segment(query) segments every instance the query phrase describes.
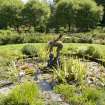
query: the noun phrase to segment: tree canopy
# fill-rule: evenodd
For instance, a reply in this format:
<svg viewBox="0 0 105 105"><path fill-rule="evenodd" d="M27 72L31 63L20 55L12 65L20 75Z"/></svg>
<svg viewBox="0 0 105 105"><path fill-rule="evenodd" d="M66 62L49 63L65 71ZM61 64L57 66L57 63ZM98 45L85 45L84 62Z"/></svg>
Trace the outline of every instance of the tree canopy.
<svg viewBox="0 0 105 105"><path fill-rule="evenodd" d="M20 13L21 15L21 11L23 7L23 2L20 0L0 0L0 27L8 27L6 26L14 27L19 25L19 22L21 18Z"/></svg>
<svg viewBox="0 0 105 105"><path fill-rule="evenodd" d="M30 0L25 6L23 10L23 17L24 15L25 24L27 24L31 25L35 27L40 27L45 28L46 26L47 20L49 19L50 15L50 8L47 3L38 1L36 0Z"/></svg>
<svg viewBox="0 0 105 105"><path fill-rule="evenodd" d="M57 20L60 22L58 23L64 26L67 25L69 26L69 31L70 29L70 27L75 27L84 29L88 30L87 29L95 27L99 22L101 19L102 11L102 7L97 6L97 5L94 1L90 0L77 0L79 1L75 0L62 0L57 3L57 8L56 12Z"/></svg>
<svg viewBox="0 0 105 105"><path fill-rule="evenodd" d="M80 31L78 30L83 31L88 30L96 27L101 24L101 25L105 24L105 0L54 0L54 3L49 4L43 0L30 0L26 3L25 4L20 0L0 0L0 28L2 29L4 28L11 27L17 30L21 27L28 27L28 30L30 30L32 26L33 27L35 31L45 32L46 30L48 31L53 28L54 28L59 31L62 27L67 30L69 31L73 30ZM104 9L104 13L103 11Z"/></svg>

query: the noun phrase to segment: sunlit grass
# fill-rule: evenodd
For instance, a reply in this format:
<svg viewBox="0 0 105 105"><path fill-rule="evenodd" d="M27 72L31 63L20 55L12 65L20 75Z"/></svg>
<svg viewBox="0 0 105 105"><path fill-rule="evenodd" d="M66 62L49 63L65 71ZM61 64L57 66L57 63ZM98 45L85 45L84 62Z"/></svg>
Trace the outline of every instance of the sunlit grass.
<svg viewBox="0 0 105 105"><path fill-rule="evenodd" d="M59 80L58 81L62 82L67 83L71 81L74 82L72 81L79 83L80 84L84 82L86 76L87 68L86 70L86 65L82 63L81 62L79 59L75 59L72 58L68 59L62 60L62 67L60 67L56 69L55 68L53 69L54 77L57 77L55 78Z"/></svg>
<svg viewBox="0 0 105 105"><path fill-rule="evenodd" d="M57 86L56 86L54 90L55 90L56 93L62 94L62 97L63 95L65 101L66 101L72 105L105 105L103 104L105 99L104 95L105 91L103 90L98 89L94 87L83 86L82 88L80 87L76 87L75 85L61 84Z"/></svg>
<svg viewBox="0 0 105 105"><path fill-rule="evenodd" d="M44 105L44 102L41 95L40 96L40 92L37 85L34 83L30 82L26 82L24 83L23 83L17 86L12 90L10 92L7 96L3 97L0 98L1 102L0 100L0 105Z"/></svg>
<svg viewBox="0 0 105 105"><path fill-rule="evenodd" d="M24 45L27 45L25 44L16 44L12 45L8 45L0 46L0 56L11 58L14 58L23 56L22 51L21 53L21 49L22 49ZM62 51L62 53L69 53L67 52L73 49L74 50L85 49L89 46L91 46L89 45L93 46L98 50L102 52L105 52L105 45L93 44L87 44L73 43L68 43L66 44L65 42L64 47ZM46 58L46 54L48 57L48 53L45 48L46 48L47 44L48 43L35 43L31 44L34 45L39 51L40 58L41 57L43 58L41 59ZM105 53L103 56L105 57Z"/></svg>

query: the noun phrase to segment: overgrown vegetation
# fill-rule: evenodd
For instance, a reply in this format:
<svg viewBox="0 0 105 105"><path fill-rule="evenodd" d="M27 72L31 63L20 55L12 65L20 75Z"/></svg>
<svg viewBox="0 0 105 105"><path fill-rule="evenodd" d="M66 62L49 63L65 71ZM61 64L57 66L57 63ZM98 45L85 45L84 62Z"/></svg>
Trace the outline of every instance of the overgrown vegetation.
<svg viewBox="0 0 105 105"><path fill-rule="evenodd" d="M55 37L57 37L50 34L44 35L46 34L36 33L23 33L25 32L21 33L17 33L16 31L6 30L0 30L0 45L11 44L27 43L47 43L47 42Z"/></svg>
<svg viewBox="0 0 105 105"><path fill-rule="evenodd" d="M94 87L90 87L83 85L85 86L75 87L74 85L62 84L55 87L55 92L56 92L63 95L65 100L71 104L74 105L98 105L96 104L101 105L105 104L104 103L105 98L104 95L105 91L103 90L98 89Z"/></svg>
<svg viewBox="0 0 105 105"><path fill-rule="evenodd" d="M57 69L52 70L54 71L54 74L56 78L59 82L64 83L73 84L71 83L79 84L83 83L86 77L86 71L87 73L86 68L86 66L79 61L81 60L76 60L72 58L68 59L63 60L65 61L62 60L62 67L56 70Z"/></svg>
<svg viewBox="0 0 105 105"><path fill-rule="evenodd" d="M38 51L35 47L34 45L25 45L22 50L23 54L28 55L26 56L30 56L37 57L38 55Z"/></svg>
<svg viewBox="0 0 105 105"><path fill-rule="evenodd" d="M46 43L50 40L54 39L59 35L57 34L52 33L47 34L41 33L28 32L24 33L26 32L19 33L15 31L11 30L0 30L0 45L13 44L29 43ZM104 45L105 43L105 34L104 30L100 29L96 29L94 30L89 32L85 32L84 34L84 32L78 33L64 34L62 42L63 41L65 43L81 43L100 44Z"/></svg>
<svg viewBox="0 0 105 105"><path fill-rule="evenodd" d="M78 55L87 56L98 59L104 59L104 54L100 49L99 51L96 47L92 46L88 46L90 47L86 47L88 48L84 50L85 49L81 49L78 51Z"/></svg>
<svg viewBox="0 0 105 105"><path fill-rule="evenodd" d="M22 84L17 86L6 96L1 95L3 96L1 97L0 98L0 105L44 105L44 102L40 95L40 93L38 87L35 83L27 82L23 83Z"/></svg>
<svg viewBox="0 0 105 105"><path fill-rule="evenodd" d="M62 97L63 95L65 101L69 102L70 104L77 105L79 104L84 105L96 105L97 103L100 105L104 105L104 92L103 88L96 88L95 85L92 87L88 87L87 83L86 82L87 67L86 66L81 60L75 57L74 58L69 56L69 54L83 54L93 56L95 59L95 57L99 59L105 59L105 54L103 52L105 51L105 47L104 45L100 45L94 44L93 45L87 44L76 44L70 43L72 44L64 44L64 47L62 51L62 57L65 59L61 59L62 66L60 67L62 68L53 69L54 76L54 80L55 78L59 84L55 89L56 92L62 94ZM4 80L7 79L11 81L16 82L17 80L17 76L19 67L26 72L26 75L31 73L32 74L34 72L30 71L36 68L30 68L30 65L24 63L24 65L22 62L22 66L19 64L17 68L15 64L14 66L14 61L16 61L17 57L19 62L19 58L21 63L22 58L28 54L31 57L35 57L37 53L37 62L43 62L44 65L48 59L48 54L46 46L46 44L42 43L36 43L34 44L22 44L1 46L1 48L0 53L3 58L3 60L1 57L1 63L0 75L0 79ZM13 102L13 105L28 105L26 104L28 103L23 100L26 98L29 102L29 105L33 105L27 98L25 94L25 93L23 94L21 98L22 100L17 102L17 98L12 98L11 94L3 98L3 95L1 99L2 104L0 105L8 105L7 103L5 104L3 103L7 102L11 104L8 104L11 105ZM16 92L16 96L20 95L18 92L17 88L14 90L16 90L14 94L12 93L13 96ZM103 77L100 77L101 80L104 84L104 74ZM38 105L42 105L44 104L39 104L38 102ZM25 87L28 87L26 84ZM23 89L25 88L20 87ZM28 90L27 90L25 91L30 91ZM25 98L23 96L25 95ZM19 101L20 99L20 98L18 99Z"/></svg>
<svg viewBox="0 0 105 105"><path fill-rule="evenodd" d="M0 46L0 88L5 86L5 82L13 83L17 86L6 95L0 95L0 105L45 105L45 101L40 93L39 87L33 81L33 76L38 74L35 72L41 73L42 68L49 70L51 69L54 72L51 72L51 81L49 77L48 83L50 81L53 86L53 79L55 85L57 81L57 85L53 88L55 93L61 94L63 100L71 105L105 105L105 73L104 69L105 65L105 27L104 29L105 23L105 4L104 0L53 0L53 2L46 2L49 0L30 0L26 3L24 3L20 0L0 0ZM49 68L43 66L47 65L47 61L49 60L49 48L47 43L51 40L55 40L58 34L63 35L62 42L64 43L64 47L61 52L61 58L60 65L55 67ZM54 56L59 49L53 49ZM87 59L91 60L91 63L87 61ZM8 44L14 44L12 45L6 45ZM103 63L104 67L101 65ZM84 43L86 44L79 44Z"/></svg>

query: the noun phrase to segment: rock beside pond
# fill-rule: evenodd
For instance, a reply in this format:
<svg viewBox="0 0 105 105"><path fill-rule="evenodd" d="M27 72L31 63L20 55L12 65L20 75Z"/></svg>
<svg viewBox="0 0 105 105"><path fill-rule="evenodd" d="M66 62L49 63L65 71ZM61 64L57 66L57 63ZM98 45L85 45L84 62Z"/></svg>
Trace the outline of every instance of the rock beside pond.
<svg viewBox="0 0 105 105"><path fill-rule="evenodd" d="M0 83L0 93L3 94L8 94L10 90L14 87L12 82L7 80L1 80Z"/></svg>
<svg viewBox="0 0 105 105"><path fill-rule="evenodd" d="M14 86L13 85L9 86L0 88L0 94L8 94L9 93L11 89L13 89Z"/></svg>
<svg viewBox="0 0 105 105"><path fill-rule="evenodd" d="M61 97L61 94L57 94L51 91L47 91L49 92L43 92L43 94L45 97L46 105L69 105L69 104L64 102Z"/></svg>
<svg viewBox="0 0 105 105"><path fill-rule="evenodd" d="M8 86L12 84L13 84L13 82L5 80L1 80L0 83L0 87Z"/></svg>

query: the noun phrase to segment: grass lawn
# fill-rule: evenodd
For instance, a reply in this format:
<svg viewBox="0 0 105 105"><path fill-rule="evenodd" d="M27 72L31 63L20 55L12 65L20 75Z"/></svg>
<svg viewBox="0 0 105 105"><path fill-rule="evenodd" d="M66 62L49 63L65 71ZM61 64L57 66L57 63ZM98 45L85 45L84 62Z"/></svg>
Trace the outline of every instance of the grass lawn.
<svg viewBox="0 0 105 105"><path fill-rule="evenodd" d="M6 58L15 58L20 56L20 57L24 55L22 54L21 49L22 49L24 45L27 45L25 44L14 44L12 45L6 45L0 46L0 56ZM105 50L105 45L93 44L88 44L74 43L68 43L70 44L66 43L64 45L63 51L67 51L69 48L80 49L84 49L88 47L89 46L94 46L95 48L103 53L103 56L105 56L105 52L104 54ZM41 43L35 43L33 44L37 47L36 48L40 49L39 50L44 48L47 44Z"/></svg>

